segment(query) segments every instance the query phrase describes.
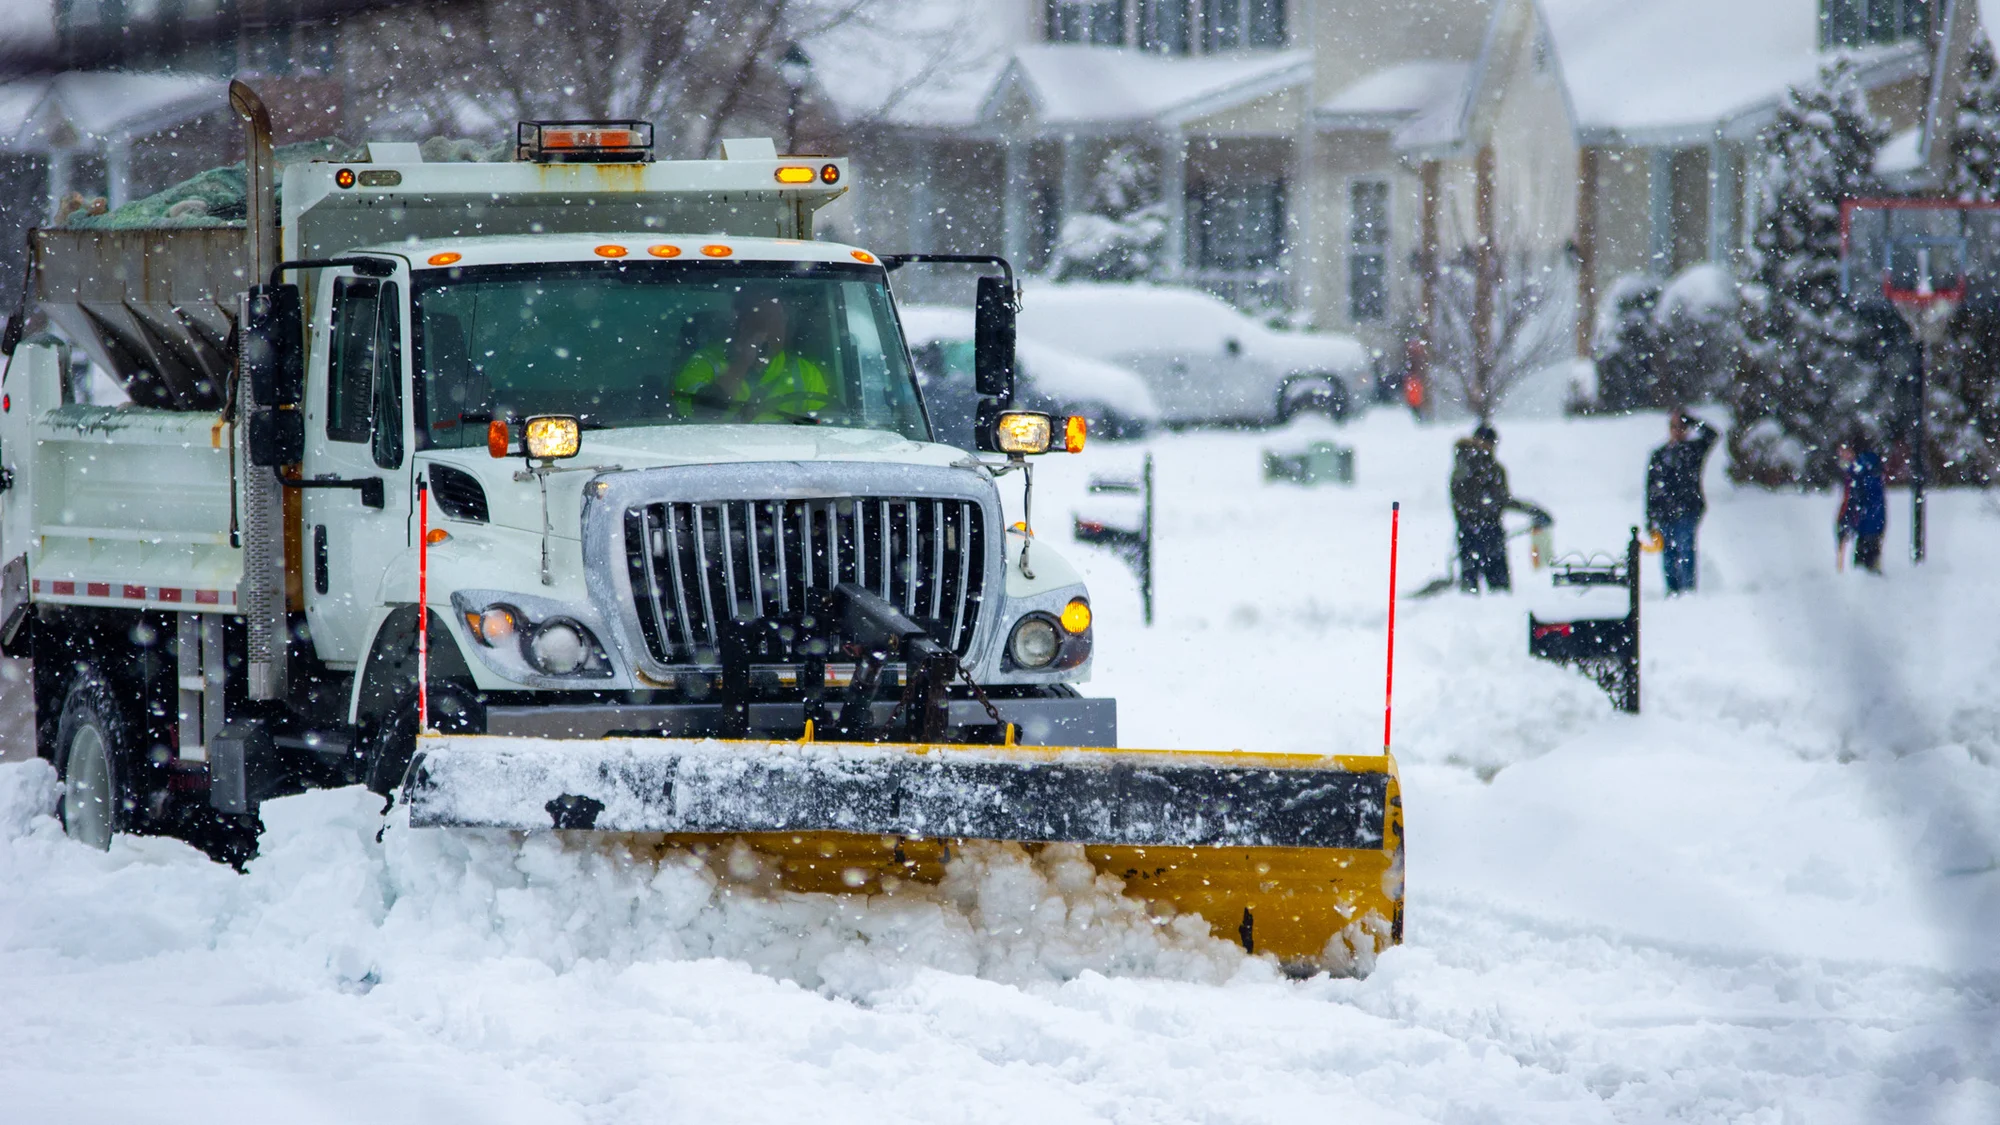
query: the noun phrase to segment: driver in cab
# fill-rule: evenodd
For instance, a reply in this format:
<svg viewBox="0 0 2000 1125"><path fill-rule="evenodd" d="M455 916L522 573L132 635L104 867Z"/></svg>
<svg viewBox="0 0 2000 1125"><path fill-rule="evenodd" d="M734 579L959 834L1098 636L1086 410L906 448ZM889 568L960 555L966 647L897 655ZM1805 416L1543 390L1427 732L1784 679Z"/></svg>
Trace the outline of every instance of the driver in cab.
<svg viewBox="0 0 2000 1125"><path fill-rule="evenodd" d="M682 366L673 382L673 396L683 408L721 420L757 423L811 423L838 402L822 365L798 353L792 330L792 311L774 286L752 286L737 291L733 303L733 328L723 340L698 349Z"/></svg>

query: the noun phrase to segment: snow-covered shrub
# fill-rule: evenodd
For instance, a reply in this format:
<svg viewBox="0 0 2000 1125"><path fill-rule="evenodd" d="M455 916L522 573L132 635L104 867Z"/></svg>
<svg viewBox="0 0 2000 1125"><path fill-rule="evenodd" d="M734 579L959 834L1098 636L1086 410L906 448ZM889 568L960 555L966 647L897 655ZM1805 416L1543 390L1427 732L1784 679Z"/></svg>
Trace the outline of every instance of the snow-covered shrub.
<svg viewBox="0 0 2000 1125"><path fill-rule="evenodd" d="M1064 219L1049 267L1056 280L1133 281L1153 276L1161 264L1168 224L1167 209L1161 199L1157 164L1146 150L1135 144L1118 144L1106 151L1095 173L1085 209Z"/></svg>
<svg viewBox="0 0 2000 1125"><path fill-rule="evenodd" d="M1671 280L1661 292L1653 316L1660 348L1655 401L1660 407L1706 401L1725 390L1734 374L1739 354L1735 323L1738 301L1736 281L1724 267L1708 262L1694 265Z"/></svg>
<svg viewBox="0 0 2000 1125"><path fill-rule="evenodd" d="M1660 333L1654 317L1664 288L1655 277L1630 273L1616 278L1603 296L1593 334L1593 355L1597 369L1596 395L1588 407L1594 412L1624 412L1653 405L1661 348Z"/></svg>

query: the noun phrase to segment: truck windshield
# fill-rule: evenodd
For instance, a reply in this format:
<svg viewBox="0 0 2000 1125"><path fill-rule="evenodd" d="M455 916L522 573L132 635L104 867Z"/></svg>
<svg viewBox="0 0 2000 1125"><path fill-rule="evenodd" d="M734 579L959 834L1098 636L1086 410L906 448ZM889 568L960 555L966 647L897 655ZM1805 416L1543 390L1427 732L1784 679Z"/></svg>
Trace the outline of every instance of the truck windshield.
<svg viewBox="0 0 2000 1125"><path fill-rule="evenodd" d="M464 448L484 444L488 420L547 414L577 414L587 428L714 424L824 425L890 431L916 441L930 437L881 271L836 264L647 263L483 267L417 274L415 303L421 411L430 448Z"/></svg>

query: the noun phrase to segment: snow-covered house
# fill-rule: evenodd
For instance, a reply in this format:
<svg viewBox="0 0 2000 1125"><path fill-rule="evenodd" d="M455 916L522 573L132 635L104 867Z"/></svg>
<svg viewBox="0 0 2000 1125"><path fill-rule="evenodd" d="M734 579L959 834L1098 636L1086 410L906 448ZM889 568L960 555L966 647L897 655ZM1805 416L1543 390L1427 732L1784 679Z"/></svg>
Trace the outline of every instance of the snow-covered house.
<svg viewBox="0 0 2000 1125"><path fill-rule="evenodd" d="M47 222L64 196L106 197L112 207L165 186L185 173L186 162L222 156L221 142L234 138L226 98L226 82L218 78L154 73L70 72L0 83L0 292L11 296L18 287L26 229Z"/></svg>
<svg viewBox="0 0 2000 1125"><path fill-rule="evenodd" d="M1852 60L1875 113L1897 131L1915 130L1924 119L1944 23L1928 0L1682 0L1498 0L1453 118L1425 136L1412 129L1398 138L1398 156L1418 166L1425 191L1421 259L1435 260L1467 245L1489 244L1538 268L1574 271L1576 348L1584 353L1600 299L1616 279L1633 273L1667 278L1701 262L1726 262L1744 240L1745 221L1755 200L1756 141L1788 87L1809 80L1836 57Z"/></svg>

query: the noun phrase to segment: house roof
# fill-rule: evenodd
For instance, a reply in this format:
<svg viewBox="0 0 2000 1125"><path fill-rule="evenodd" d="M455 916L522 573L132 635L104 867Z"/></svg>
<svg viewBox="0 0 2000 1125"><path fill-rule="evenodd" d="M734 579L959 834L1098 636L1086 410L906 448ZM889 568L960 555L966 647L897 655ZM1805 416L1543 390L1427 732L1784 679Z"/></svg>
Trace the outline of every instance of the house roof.
<svg viewBox="0 0 2000 1125"><path fill-rule="evenodd" d="M107 139L157 131L227 106L227 82L215 78L165 73L68 72L57 75L0 83L0 148L33 149L45 146L65 130L83 136Z"/></svg>
<svg viewBox="0 0 2000 1125"><path fill-rule="evenodd" d="M1821 50L1818 40L1819 0L1498 0L1481 56L1473 64L1456 105L1440 104L1412 116L1393 134L1396 147L1403 152L1448 149L1464 142L1481 98L1497 97L1504 52L1514 49L1513 31L1541 38L1560 81L1575 133L1582 144L1696 145L1723 135L1747 134L1760 127L1790 87L1810 80L1836 56L1857 62L1863 83L1872 87L1927 71L1927 45L1915 41L1859 49ZM1978 0L1999 9L2000 0Z"/></svg>
<svg viewBox="0 0 2000 1125"><path fill-rule="evenodd" d="M1065 45L1035 45L1017 49L989 95L982 114L993 115L1009 92L1018 90L1033 104L1038 121L1051 125L1128 124L1146 122L1175 125L1311 81L1312 53L1294 50L1267 54L1172 57L1128 49Z"/></svg>
<svg viewBox="0 0 2000 1125"><path fill-rule="evenodd" d="M1421 60L1397 64L1374 72L1353 83L1314 108L1314 120L1324 128L1381 128L1432 112L1443 106L1455 106L1461 101L1472 64L1460 61Z"/></svg>
<svg viewBox="0 0 2000 1125"><path fill-rule="evenodd" d="M1682 133L1709 134L1731 120L1774 104L1788 87L1810 80L1833 55L1820 49L1818 38L1819 0L1557 0L1537 0L1582 135L1644 140ZM1912 42L1843 52L1884 81L1922 70L1926 48Z"/></svg>

